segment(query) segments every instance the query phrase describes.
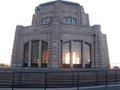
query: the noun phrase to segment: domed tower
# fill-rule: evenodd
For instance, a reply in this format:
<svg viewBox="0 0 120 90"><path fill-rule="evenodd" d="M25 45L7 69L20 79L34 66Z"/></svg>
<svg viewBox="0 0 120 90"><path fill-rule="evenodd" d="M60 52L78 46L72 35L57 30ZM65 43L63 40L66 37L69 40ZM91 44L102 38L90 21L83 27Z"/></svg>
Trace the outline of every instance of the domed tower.
<svg viewBox="0 0 120 90"><path fill-rule="evenodd" d="M55 1L41 4L35 8L35 13L33 16L32 25L30 26L26 26L26 27L18 25L16 28L15 38L14 43L12 57L11 63L11 67L23 67L48 68L110 68L109 61L108 51L106 35L101 33L101 29L99 25L90 26L89 21L89 15L84 12L84 8L80 5L77 3L59 0Z"/></svg>

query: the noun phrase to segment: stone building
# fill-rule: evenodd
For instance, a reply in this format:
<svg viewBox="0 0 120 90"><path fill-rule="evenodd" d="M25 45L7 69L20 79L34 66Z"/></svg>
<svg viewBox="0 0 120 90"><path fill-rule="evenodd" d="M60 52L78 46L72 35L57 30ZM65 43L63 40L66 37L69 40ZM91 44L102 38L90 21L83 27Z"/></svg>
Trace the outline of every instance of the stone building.
<svg viewBox="0 0 120 90"><path fill-rule="evenodd" d="M80 5L77 3L67 1L57 0L58 1L54 1L46 3L41 4L35 8L35 14L33 15L32 24L31 26L24 26L18 25L16 28L13 50L12 54L11 67L15 68L16 67L22 67L27 68L25 67L46 68L108 68L110 67L107 43L106 35L101 33L101 27L100 25L96 25L90 26L89 22L89 18L88 14L84 12L84 8Z"/></svg>

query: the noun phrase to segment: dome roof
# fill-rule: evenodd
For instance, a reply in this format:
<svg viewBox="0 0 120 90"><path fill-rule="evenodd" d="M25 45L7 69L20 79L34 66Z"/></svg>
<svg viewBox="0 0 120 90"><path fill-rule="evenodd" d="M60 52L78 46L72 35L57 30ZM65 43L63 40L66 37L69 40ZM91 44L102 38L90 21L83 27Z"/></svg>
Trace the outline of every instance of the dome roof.
<svg viewBox="0 0 120 90"><path fill-rule="evenodd" d="M52 5L57 2L60 2L66 5L79 6L79 4L77 3L67 1L57 0L55 1L53 1L41 4L38 6L47 6Z"/></svg>

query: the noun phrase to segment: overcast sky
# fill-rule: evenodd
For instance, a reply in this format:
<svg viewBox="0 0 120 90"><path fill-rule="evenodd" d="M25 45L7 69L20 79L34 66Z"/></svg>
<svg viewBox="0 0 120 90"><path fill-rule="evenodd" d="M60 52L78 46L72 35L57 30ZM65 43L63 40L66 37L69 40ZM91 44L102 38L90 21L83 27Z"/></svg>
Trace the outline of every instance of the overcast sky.
<svg viewBox="0 0 120 90"><path fill-rule="evenodd" d="M14 38L16 25L20 25L27 26L31 25L32 20L32 16L34 13L34 11L35 7L42 3L48 2L54 0L0 0L0 63L3 63L10 64L11 57L13 45ZM103 33L107 35L109 51L109 54L111 65L119 65L120 67L120 34L119 36L120 30L120 4L119 0L68 0L70 1L78 3L84 7L85 11L85 12L89 14L90 21L90 25L99 24L101 25L101 29Z"/></svg>

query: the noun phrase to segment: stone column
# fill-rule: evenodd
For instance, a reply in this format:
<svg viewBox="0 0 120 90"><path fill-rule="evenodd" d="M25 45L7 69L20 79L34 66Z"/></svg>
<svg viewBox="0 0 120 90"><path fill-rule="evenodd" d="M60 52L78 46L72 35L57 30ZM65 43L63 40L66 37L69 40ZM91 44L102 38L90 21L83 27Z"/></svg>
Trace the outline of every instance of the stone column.
<svg viewBox="0 0 120 90"><path fill-rule="evenodd" d="M72 51L73 47L73 41L71 41L70 44L71 45L70 48L70 68L74 68L73 67L72 55L73 49Z"/></svg>
<svg viewBox="0 0 120 90"><path fill-rule="evenodd" d="M28 61L28 67L31 67L31 54L32 42L30 40L29 44L29 48Z"/></svg>
<svg viewBox="0 0 120 90"><path fill-rule="evenodd" d="M91 51L90 49L91 57L91 68L95 68L95 62L94 59L95 61L94 57L95 59L94 54L94 48L95 50L94 45L91 45Z"/></svg>
<svg viewBox="0 0 120 90"><path fill-rule="evenodd" d="M81 47L82 51L82 68L85 68L85 43L86 42L82 41L82 49Z"/></svg>
<svg viewBox="0 0 120 90"><path fill-rule="evenodd" d="M39 63L38 67L41 67L41 55L42 45L42 41L40 39L39 44Z"/></svg>
<svg viewBox="0 0 120 90"><path fill-rule="evenodd" d="M24 57L24 44L21 43L20 52L20 59L19 64L20 68L22 66L25 66L23 65Z"/></svg>

